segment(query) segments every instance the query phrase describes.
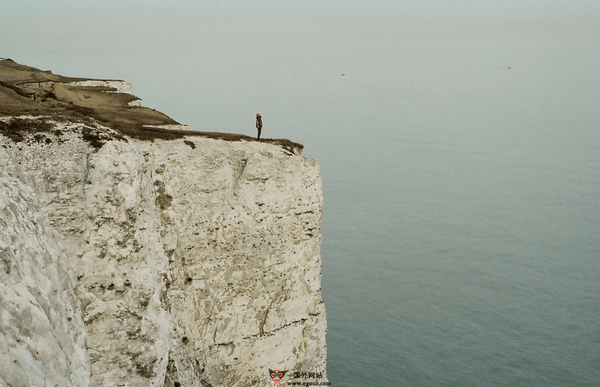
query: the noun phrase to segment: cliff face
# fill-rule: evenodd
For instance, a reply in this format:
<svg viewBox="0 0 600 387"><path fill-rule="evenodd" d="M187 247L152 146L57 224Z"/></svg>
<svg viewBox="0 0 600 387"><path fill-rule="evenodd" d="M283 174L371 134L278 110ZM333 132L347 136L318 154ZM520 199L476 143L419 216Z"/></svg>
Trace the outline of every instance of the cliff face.
<svg viewBox="0 0 600 387"><path fill-rule="evenodd" d="M51 226L44 210L35 199L30 189L16 179L5 176L0 169L0 386L31 386L64 385L83 386L89 384L89 362L85 343L86 334L83 322L79 314L74 291L77 281L66 259L66 252L59 242L60 237ZM5 156L0 148L0 158Z"/></svg>
<svg viewBox="0 0 600 387"><path fill-rule="evenodd" d="M318 166L313 160L290 155L278 147L256 143L234 143L204 139L186 144L182 141L154 144L139 144L151 167L154 185L157 190L157 210L160 214L165 251L169 260L164 305L173 320L173 336L179 350L172 353L169 365L173 382L185 378L176 372L187 359L192 359L204 369L207 380L216 385L253 385L268 380L268 369L325 370L325 309L321 298L320 221L322 210L322 190ZM246 372L253 368L252 377Z"/></svg>
<svg viewBox="0 0 600 387"><path fill-rule="evenodd" d="M99 149L90 145L88 134L109 136L111 129L68 122L50 122L47 132L24 135L19 143L0 135L0 171L30 187L48 214L50 224L61 235L51 243L62 243L68 262L79 282L74 291L86 333L92 386L248 386L269 383L268 369L293 370L303 372L325 372L326 349L325 340L326 326L325 311L320 289L322 189L318 165L313 160L294 155L279 146L254 142L232 142L196 137L167 141L107 140Z"/></svg>

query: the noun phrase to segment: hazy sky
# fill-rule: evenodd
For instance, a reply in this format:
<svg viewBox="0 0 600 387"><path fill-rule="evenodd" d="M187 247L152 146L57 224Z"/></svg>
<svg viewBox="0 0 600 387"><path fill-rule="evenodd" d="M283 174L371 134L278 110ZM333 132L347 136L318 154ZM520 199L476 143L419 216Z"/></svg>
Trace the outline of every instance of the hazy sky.
<svg viewBox="0 0 600 387"><path fill-rule="evenodd" d="M600 38L600 3L596 0L447 0L442 2L437 0L257 0L250 1L230 0L178 0L169 2L154 0L107 0L103 1L61 0L30 0L24 1L0 0L0 57L10 57L18 61L21 54L27 59L32 53L76 51L81 49L129 45L140 47L152 47L155 42L160 44L173 39L194 41L198 38L255 44L285 36L319 40L328 38L327 34L366 40L395 39L399 30L405 33L417 31L443 34L449 31L475 35L483 33L508 33L522 30L544 33L569 34L575 33Z"/></svg>
<svg viewBox="0 0 600 387"><path fill-rule="evenodd" d="M596 0L447 0L442 2L437 0L261 0L246 1L236 0L178 0L169 2L154 0L111 0L99 1L65 0L32 0L24 1L0 0L0 56L6 57L32 48L76 45L81 42L139 37L143 40L156 39L167 36L184 36L203 29L212 30L214 34L227 33L228 29L245 27L246 32L263 29L272 35L298 32L318 26L316 33L322 28L345 28L356 31L369 30L385 31L391 28L422 29L437 28L474 28L480 31L501 28L508 25L518 29L542 29L546 32L554 30L560 33L571 31L600 35L600 3Z"/></svg>
<svg viewBox="0 0 600 387"><path fill-rule="evenodd" d="M492 2L485 0L447 0L443 2L435 0L328 0L256 0L250 1L214 0L206 1L182 0L167 2L155 0L107 0L99 2L75 0L47 1L49 0L11 1L2 0L2 17L7 18L46 15L68 15L89 14L104 15L114 13L124 13L134 18L138 15L154 14L167 18L179 18L184 16L213 17L217 15L240 16L258 16L277 17L293 15L327 15L346 16L365 14L379 14L428 18L452 18L457 20L476 18L531 18L548 17L559 18L583 16L600 9L599 3L594 0L497 0Z"/></svg>
<svg viewBox="0 0 600 387"><path fill-rule="evenodd" d="M178 28L177 23L195 22L200 23L247 19L258 25L275 20L291 20L302 18L307 21L324 19L339 20L353 20L363 18L391 18L397 21L418 21L466 23L477 22L537 22L578 25L593 28L600 20L600 3L596 0L447 0L442 2L437 0L271 0L236 1L232 0L178 0L169 2L154 0L111 0L99 1L63 0L59 1L37 0L20 1L2 0L0 4L1 35L0 42L5 45L7 29L15 28L20 32L8 34L19 41L19 36L33 38L24 30L32 29L38 33L38 27L57 28L70 32L72 36L103 33L102 29L129 32L132 27L140 28L138 24L157 23L145 27L160 31L165 28ZM44 32L53 34L49 29Z"/></svg>

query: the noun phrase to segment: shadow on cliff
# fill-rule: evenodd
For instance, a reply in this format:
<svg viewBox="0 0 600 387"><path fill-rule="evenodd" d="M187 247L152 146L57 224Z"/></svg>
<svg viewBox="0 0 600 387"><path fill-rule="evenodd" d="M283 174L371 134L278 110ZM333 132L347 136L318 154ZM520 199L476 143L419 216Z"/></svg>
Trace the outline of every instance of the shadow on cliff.
<svg viewBox="0 0 600 387"><path fill-rule="evenodd" d="M74 82L88 81L91 79L66 77L19 64L10 59L0 60L0 117L33 116L54 119L58 121L79 122L92 125L98 124L114 129L115 134L89 132L87 140L93 147L100 148L107 139L123 140L127 137L146 141L179 139L194 136L230 141L257 141L253 137L240 134L169 129L161 128L166 125L180 125L175 120L156 110L140 106L141 100L131 94L118 91L115 87L105 86L89 86L73 85ZM26 133L40 134L52 127L44 120L36 120L14 119L9 122L0 122L0 130L14 141L21 141ZM261 142L277 145L295 154L301 154L304 145L285 139L261 139ZM95 80L108 83L118 83L123 81Z"/></svg>

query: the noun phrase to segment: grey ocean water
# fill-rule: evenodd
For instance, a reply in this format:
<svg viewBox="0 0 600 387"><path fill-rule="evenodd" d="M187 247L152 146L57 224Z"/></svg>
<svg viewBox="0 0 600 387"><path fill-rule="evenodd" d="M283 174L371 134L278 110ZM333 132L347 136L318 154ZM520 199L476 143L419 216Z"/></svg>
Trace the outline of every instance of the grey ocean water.
<svg viewBox="0 0 600 387"><path fill-rule="evenodd" d="M599 46L568 41L514 41L485 45L480 41L446 43L442 40L394 53L394 63L376 62L348 73L329 85L336 90L335 117L334 137L317 157L323 165L326 206L323 250L324 264L323 287L330 322L328 375L335 384L343 386L390 385L411 386L600 386L600 78L596 70Z"/></svg>
<svg viewBox="0 0 600 387"><path fill-rule="evenodd" d="M267 35L262 43L241 31L233 32L232 39L219 40L208 32L185 40L132 44L125 39L103 47L41 50L45 62L14 58L27 64L42 66L67 75L128 79L146 103L197 129L254 134L254 114L261 111L264 121L263 137L287 137L305 145L305 155L320 161L326 202L323 220L323 292L328 315L328 377L334 386L600 386L600 104L600 49L597 36L566 36L538 33L486 36L361 36L350 31L325 36Z"/></svg>

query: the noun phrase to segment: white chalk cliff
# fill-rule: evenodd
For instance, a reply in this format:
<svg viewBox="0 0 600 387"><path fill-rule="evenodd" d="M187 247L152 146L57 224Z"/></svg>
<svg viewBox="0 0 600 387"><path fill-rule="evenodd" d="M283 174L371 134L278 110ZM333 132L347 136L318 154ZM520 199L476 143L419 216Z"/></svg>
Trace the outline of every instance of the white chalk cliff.
<svg viewBox="0 0 600 387"><path fill-rule="evenodd" d="M19 120L20 126L43 126L44 130L24 130L17 139L0 133L0 386L273 386L268 369L289 371L284 381L292 380L294 371L322 373L319 382L326 382L326 314L321 292L320 222L324 203L318 163L274 144L251 141L227 141L196 136L150 141L124 137L98 123L26 117ZM90 133L103 141L100 147L89 142ZM15 119L4 116L4 124Z"/></svg>
<svg viewBox="0 0 600 387"><path fill-rule="evenodd" d="M35 199L32 191L17 179L8 177L0 172L0 386L89 385L89 361L85 342L86 332L78 309L74 291L77 281L69 265L66 252L59 242L60 237L50 225L46 212ZM0 157L5 156L0 149Z"/></svg>

